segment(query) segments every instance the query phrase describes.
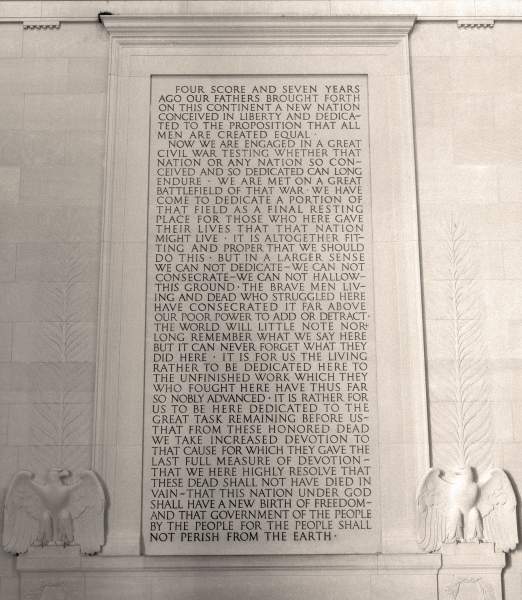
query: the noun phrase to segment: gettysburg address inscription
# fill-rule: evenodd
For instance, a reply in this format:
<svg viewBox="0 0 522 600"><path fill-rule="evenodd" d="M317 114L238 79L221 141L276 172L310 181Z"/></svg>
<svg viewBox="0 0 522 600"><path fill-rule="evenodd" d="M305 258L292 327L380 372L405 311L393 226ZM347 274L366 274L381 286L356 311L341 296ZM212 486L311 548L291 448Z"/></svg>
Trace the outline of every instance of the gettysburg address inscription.
<svg viewBox="0 0 522 600"><path fill-rule="evenodd" d="M378 483L374 341L372 305L371 228L366 78L360 77L173 77L153 77L151 101L151 132L144 461L144 539L147 554L284 553L372 552L378 550Z"/></svg>

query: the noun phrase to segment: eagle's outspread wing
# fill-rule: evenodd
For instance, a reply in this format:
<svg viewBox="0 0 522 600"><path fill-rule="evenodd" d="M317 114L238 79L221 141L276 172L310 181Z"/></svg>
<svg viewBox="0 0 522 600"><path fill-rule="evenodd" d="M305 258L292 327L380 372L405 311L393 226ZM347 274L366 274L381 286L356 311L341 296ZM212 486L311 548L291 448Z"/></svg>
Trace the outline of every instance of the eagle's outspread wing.
<svg viewBox="0 0 522 600"><path fill-rule="evenodd" d="M74 540L80 547L80 551L85 554L94 554L99 552L104 543L104 527L105 493L97 476L91 469L79 472L79 481L71 485L71 490L68 507L73 521Z"/></svg>
<svg viewBox="0 0 522 600"><path fill-rule="evenodd" d="M432 467L424 477L418 489L417 496L417 533L419 545L426 551L431 552L439 549L446 538L446 534L449 490L451 486L442 477L442 471Z"/></svg>
<svg viewBox="0 0 522 600"><path fill-rule="evenodd" d="M507 552L514 549L518 542L516 512L516 498L511 484L506 474L503 470L495 468L489 472L489 476L479 482L480 490L480 495L478 503L478 509L482 517L484 541L493 542L503 551Z"/></svg>
<svg viewBox="0 0 522 600"><path fill-rule="evenodd" d="M19 554L26 552L30 546L39 540L41 520L45 510L45 506L38 492L38 486L33 480L35 475L28 471L20 471L13 478L7 492L4 507L4 518L3 547L8 553Z"/></svg>

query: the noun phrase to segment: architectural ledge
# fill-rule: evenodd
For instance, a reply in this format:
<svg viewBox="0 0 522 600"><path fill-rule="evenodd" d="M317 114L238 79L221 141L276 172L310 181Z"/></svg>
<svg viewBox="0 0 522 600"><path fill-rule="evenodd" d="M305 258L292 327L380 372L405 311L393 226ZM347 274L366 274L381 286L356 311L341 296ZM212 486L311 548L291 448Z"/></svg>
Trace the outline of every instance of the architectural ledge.
<svg viewBox="0 0 522 600"><path fill-rule="evenodd" d="M377 571L437 572L441 565L441 554L369 554L347 555L272 555L208 556L81 556L77 546L65 547L49 546L44 548L32 547L28 553L17 558L17 569L22 572L61 572L65 571L84 572L128 572L139 571L152 572L223 571L227 570L240 571L310 571L319 570L368 572Z"/></svg>
<svg viewBox="0 0 522 600"><path fill-rule="evenodd" d="M178 43L193 43L209 45L216 43L251 44L352 45L350 46L365 45L388 46L394 45L410 32L415 22L416 16L395 16L363 17L359 16L319 17L239 17L160 16L100 15L100 19L111 36L119 38L147 38L150 44L150 38L165 38Z"/></svg>
<svg viewBox="0 0 522 600"><path fill-rule="evenodd" d="M495 545L491 543L461 543L457 544L444 544L442 550L442 561L444 568L459 569L468 569L495 570L502 569L506 563L505 553L495 551Z"/></svg>

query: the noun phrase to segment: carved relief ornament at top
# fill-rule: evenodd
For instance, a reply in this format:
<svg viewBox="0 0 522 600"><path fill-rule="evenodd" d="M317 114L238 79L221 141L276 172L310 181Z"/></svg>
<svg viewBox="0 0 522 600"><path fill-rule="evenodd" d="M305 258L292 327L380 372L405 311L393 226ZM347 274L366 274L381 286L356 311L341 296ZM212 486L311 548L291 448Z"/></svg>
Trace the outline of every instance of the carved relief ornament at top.
<svg viewBox="0 0 522 600"><path fill-rule="evenodd" d="M62 480L70 475L70 471L54 468L48 471L45 481L37 481L33 473L26 471L19 471L13 478L7 493L4 510L3 546L6 551L15 554L25 553L32 545L44 546L50 544L70 545L75 544L80 545L80 551L85 554L94 554L100 551L104 543L104 525L105 495L99 479L93 471L87 470L78 472L78 478L66 485Z"/></svg>

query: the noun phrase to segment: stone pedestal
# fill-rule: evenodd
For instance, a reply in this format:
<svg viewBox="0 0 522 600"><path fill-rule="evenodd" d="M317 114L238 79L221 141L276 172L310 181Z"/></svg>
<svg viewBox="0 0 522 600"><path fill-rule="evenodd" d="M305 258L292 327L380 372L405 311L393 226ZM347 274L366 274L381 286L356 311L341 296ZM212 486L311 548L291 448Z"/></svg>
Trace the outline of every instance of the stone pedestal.
<svg viewBox="0 0 522 600"><path fill-rule="evenodd" d="M24 600L82 600L84 596L84 582L82 577L75 572L80 569L81 561L79 546L52 546L41 547L31 547L28 552L18 558L18 569L21 575L21 593L20 597Z"/></svg>
<svg viewBox="0 0 522 600"><path fill-rule="evenodd" d="M444 544L442 554L442 567L438 574L439 600L502 600L502 587L501 576L505 563L505 554L501 552L495 552L494 544L464 543L462 544Z"/></svg>

